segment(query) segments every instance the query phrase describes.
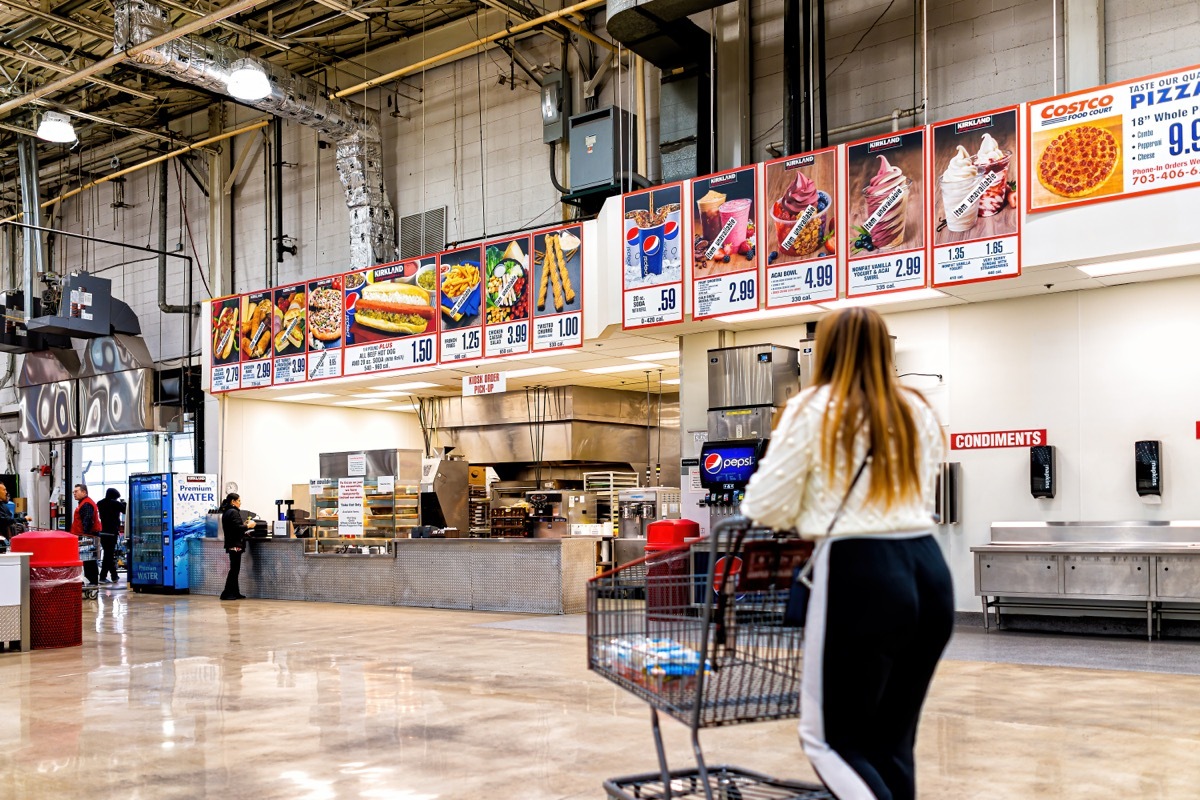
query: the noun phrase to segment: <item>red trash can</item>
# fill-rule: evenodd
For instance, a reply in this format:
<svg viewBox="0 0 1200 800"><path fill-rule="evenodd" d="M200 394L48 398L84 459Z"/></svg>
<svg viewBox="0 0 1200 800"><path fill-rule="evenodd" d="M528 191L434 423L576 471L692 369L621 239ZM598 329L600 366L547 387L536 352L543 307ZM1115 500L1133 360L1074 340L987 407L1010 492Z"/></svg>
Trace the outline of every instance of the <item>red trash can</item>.
<svg viewBox="0 0 1200 800"><path fill-rule="evenodd" d="M33 650L82 646L82 563L79 557L79 540L75 535L58 531L32 531L12 537L11 544L12 551L30 553L30 577L31 645Z"/></svg>
<svg viewBox="0 0 1200 800"><path fill-rule="evenodd" d="M658 619L683 616L690 605L689 598L691 586L690 547L685 543L685 539L699 537L699 525L694 521L682 519L668 519L652 522L647 527L647 543L645 549L647 557L647 576L646 605L648 617Z"/></svg>

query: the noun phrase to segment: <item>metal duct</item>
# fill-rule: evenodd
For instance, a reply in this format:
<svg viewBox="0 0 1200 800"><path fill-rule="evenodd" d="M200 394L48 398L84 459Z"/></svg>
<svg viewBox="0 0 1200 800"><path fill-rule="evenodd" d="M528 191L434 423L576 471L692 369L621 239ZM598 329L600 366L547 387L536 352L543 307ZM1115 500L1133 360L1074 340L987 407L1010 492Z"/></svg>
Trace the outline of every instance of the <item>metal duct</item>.
<svg viewBox="0 0 1200 800"><path fill-rule="evenodd" d="M269 78L272 92L263 100L238 102L315 129L319 135L336 143L339 176L343 184L350 216L350 266L357 269L395 260L394 214L384 187L378 114L354 103L329 97L320 84L252 56L242 50L195 36L185 36L131 57L132 64L218 94L227 95L226 82L233 61L250 58ZM165 9L145 0L115 0L114 50L120 53L172 29Z"/></svg>
<svg viewBox="0 0 1200 800"><path fill-rule="evenodd" d="M607 0L606 29L612 38L663 71L708 64L711 47L711 36L690 20L687 16L721 6L730 0Z"/></svg>

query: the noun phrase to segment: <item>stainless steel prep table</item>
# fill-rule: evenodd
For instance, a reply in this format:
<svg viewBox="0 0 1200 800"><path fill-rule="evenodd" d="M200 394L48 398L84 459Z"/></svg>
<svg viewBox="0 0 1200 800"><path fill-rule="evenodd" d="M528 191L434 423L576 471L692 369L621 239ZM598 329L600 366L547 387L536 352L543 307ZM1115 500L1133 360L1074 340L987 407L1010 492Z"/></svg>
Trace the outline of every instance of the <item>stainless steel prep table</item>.
<svg viewBox="0 0 1200 800"><path fill-rule="evenodd" d="M1147 522L1000 522L992 524L990 544L970 548L974 556L975 592L982 600L985 629L990 629L989 611L994 611L999 627L1001 607L1127 611L1145 607L1148 638L1165 614L1193 615L1200 612L1200 521L1151 521Z"/></svg>
<svg viewBox="0 0 1200 800"><path fill-rule="evenodd" d="M586 605L586 580L595 573L595 543L598 537L584 536L558 539L391 539L391 554L320 554L304 552L304 539L252 539L242 562L241 589L250 598L300 600L550 614L584 612ZM218 595L223 588L229 562L219 539L192 539L190 566L192 593Z"/></svg>

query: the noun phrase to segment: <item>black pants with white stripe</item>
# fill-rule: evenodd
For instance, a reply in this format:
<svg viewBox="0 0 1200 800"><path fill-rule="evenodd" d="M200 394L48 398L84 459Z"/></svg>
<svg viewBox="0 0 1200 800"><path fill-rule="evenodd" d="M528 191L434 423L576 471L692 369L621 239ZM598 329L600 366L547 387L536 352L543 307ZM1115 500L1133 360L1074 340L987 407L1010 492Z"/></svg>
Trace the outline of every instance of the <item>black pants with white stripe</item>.
<svg viewBox="0 0 1200 800"><path fill-rule="evenodd" d="M953 592L950 574L938 544L929 533L834 537L820 543L814 555L813 586L806 620L800 734L805 752L827 788L840 800L910 800L915 797L914 745L921 708L937 663L950 636L953 622Z"/></svg>

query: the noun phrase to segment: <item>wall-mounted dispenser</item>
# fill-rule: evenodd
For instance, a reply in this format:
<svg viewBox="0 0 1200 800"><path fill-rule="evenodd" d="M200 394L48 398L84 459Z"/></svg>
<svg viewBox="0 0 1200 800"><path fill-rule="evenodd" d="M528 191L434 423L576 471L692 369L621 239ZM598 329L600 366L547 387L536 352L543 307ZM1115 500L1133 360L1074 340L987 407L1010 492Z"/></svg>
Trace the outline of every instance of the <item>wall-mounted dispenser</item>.
<svg viewBox="0 0 1200 800"><path fill-rule="evenodd" d="M1160 502L1162 493L1163 469L1161 454L1161 441L1155 440L1144 440L1135 443L1135 480L1137 493L1145 502Z"/></svg>
<svg viewBox="0 0 1200 800"><path fill-rule="evenodd" d="M1055 447L1051 445L1038 445L1030 447L1030 488L1033 498L1045 498L1054 499L1056 491L1056 480Z"/></svg>

